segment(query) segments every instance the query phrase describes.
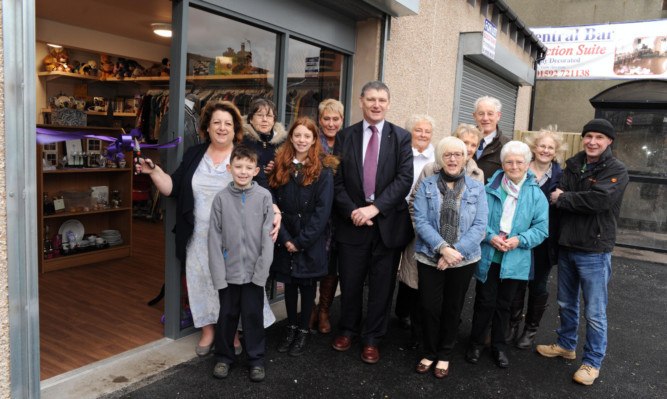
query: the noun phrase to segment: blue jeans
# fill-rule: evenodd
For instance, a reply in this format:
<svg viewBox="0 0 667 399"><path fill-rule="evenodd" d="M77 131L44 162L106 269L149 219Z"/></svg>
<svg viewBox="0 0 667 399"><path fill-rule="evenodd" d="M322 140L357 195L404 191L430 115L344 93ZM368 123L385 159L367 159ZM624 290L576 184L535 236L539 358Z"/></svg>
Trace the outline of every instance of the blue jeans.
<svg viewBox="0 0 667 399"><path fill-rule="evenodd" d="M611 274L611 253L593 253L569 250L561 247L559 252L558 271L558 300L561 323L561 327L558 331L558 345L567 350L576 350L579 319L579 297L580 287L583 292L584 306L584 316L586 320L586 341L584 347L582 363L599 370L606 352L607 340L607 322L606 309L608 301L607 287Z"/></svg>

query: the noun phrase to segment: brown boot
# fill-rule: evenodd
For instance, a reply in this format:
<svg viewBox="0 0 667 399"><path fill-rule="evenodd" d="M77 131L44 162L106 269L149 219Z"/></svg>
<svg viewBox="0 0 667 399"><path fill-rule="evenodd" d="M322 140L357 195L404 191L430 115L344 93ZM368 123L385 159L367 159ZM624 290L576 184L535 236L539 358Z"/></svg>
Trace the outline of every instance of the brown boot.
<svg viewBox="0 0 667 399"><path fill-rule="evenodd" d="M335 275L327 275L321 280L320 285L319 314L318 329L320 333L329 333L331 330L331 325L329 319L330 308L334 298L338 282L338 277Z"/></svg>
<svg viewBox="0 0 667 399"><path fill-rule="evenodd" d="M311 314L310 317L309 324L309 328L310 330L314 330L316 323L317 325L318 308L317 303L314 301ZM317 290L317 282L316 282L312 284L315 291Z"/></svg>

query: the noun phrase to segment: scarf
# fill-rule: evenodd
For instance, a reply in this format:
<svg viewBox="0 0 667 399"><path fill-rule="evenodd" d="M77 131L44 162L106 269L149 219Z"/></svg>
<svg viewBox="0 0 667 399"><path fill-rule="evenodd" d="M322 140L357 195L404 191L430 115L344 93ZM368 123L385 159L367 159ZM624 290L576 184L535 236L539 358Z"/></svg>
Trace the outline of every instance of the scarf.
<svg viewBox="0 0 667 399"><path fill-rule="evenodd" d="M458 236L460 200L464 182L465 170L456 175L448 175L443 168L439 173L439 177L437 181L437 186L442 196L442 200L440 210L440 234L445 241L450 245L456 243ZM450 189L447 185L446 182L454 182L454 188ZM436 259L439 258L439 254L437 254Z"/></svg>
<svg viewBox="0 0 667 399"><path fill-rule="evenodd" d="M520 191L522 186L526 180L527 176L527 172L518 184L513 183L505 174L501 181L501 186L507 195L503 203L503 209L500 224L500 230L501 234L504 233L503 237L509 235L511 231L513 220Z"/></svg>

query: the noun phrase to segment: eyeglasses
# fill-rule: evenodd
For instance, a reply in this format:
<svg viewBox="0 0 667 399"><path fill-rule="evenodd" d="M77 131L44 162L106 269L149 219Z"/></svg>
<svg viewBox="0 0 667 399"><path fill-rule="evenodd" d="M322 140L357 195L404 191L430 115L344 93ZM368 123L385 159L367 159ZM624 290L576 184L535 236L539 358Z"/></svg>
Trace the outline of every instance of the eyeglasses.
<svg viewBox="0 0 667 399"><path fill-rule="evenodd" d="M553 146L549 146L542 144L540 145L538 145L537 148L539 148L541 150L547 150L547 149L551 151L555 151L557 149Z"/></svg>
<svg viewBox="0 0 667 399"><path fill-rule="evenodd" d="M256 115L255 113L253 117L257 117L259 119L273 120L274 119L274 115L270 114L261 114L257 113Z"/></svg>
<svg viewBox="0 0 667 399"><path fill-rule="evenodd" d="M463 153L458 152L456 153L444 153L442 156L443 159L447 159L451 158L460 159L463 157Z"/></svg>
<svg viewBox="0 0 667 399"><path fill-rule="evenodd" d="M526 163L523 161L504 161L503 164L514 167L514 166L521 167Z"/></svg>

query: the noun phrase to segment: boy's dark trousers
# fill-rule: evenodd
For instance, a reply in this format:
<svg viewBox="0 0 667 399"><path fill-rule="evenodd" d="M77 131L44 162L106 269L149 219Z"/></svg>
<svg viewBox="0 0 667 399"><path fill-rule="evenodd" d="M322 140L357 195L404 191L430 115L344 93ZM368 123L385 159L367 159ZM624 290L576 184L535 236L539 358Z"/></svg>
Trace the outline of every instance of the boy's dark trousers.
<svg viewBox="0 0 667 399"><path fill-rule="evenodd" d="M234 348L234 337L238 327L239 315L242 319L245 347L249 366L263 366L265 350L265 333L263 322L264 288L251 283L239 285L229 284L227 288L219 290L220 310L215 332L215 352L216 361L228 364L233 364L235 359Z"/></svg>

